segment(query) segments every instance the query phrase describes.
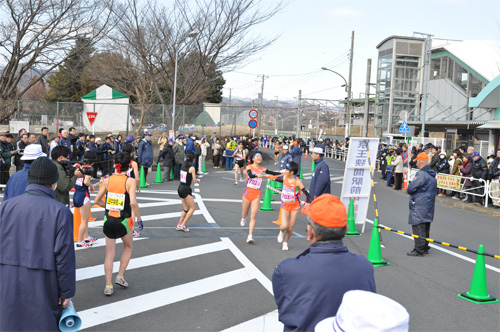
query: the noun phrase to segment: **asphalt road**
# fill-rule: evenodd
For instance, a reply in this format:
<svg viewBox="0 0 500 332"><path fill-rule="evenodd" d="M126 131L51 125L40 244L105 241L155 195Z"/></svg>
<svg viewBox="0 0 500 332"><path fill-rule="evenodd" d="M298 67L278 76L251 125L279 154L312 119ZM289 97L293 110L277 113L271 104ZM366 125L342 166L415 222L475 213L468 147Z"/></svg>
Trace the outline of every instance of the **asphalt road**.
<svg viewBox="0 0 500 332"><path fill-rule="evenodd" d="M77 294L73 301L84 322L84 328L91 331L279 331L282 327L277 320L277 308L272 295L271 277L275 266L284 259L296 256L309 246L305 238L305 217L300 216L289 244L290 250L284 253L276 240L277 228L272 222L278 218L279 202L272 203L275 212L258 212L254 245L245 243L249 228L240 226L242 183L234 184L234 173L212 168L207 164L209 173L202 177L200 185L194 187L197 210L188 225L192 232L185 233L174 230L183 207L177 195L177 183L152 184L138 196L145 227L139 239L134 240L133 257L125 276L130 286L127 290L116 286L112 297L102 295L105 284L103 266L105 250L101 227L103 218L102 209L92 209L97 221L90 224L90 234L100 238L93 248L77 249ZM401 303L410 313L410 331L500 331L499 304L477 305L459 298L457 294L469 290L476 255L463 251L432 244L431 252L424 257L409 257L405 254L413 248L413 239L382 230L383 247L382 256L392 265L375 269L377 291ZM487 252L500 255L500 231L498 218L444 206L438 204L431 230L431 238L477 250L478 244L484 244ZM386 187L375 172L377 200L381 224L410 233L412 228L408 225L408 195ZM490 295L500 296L500 261L486 256L488 288ZM346 238L344 242L351 252L367 256L372 226L367 222L364 236ZM328 159L332 181L332 194L340 195L344 163ZM311 159L304 159L305 185L309 186ZM275 169L274 163L267 156L262 166ZM367 218L372 221L375 215L372 201ZM121 254L121 245L117 244L116 265ZM151 171L147 182L153 182L155 173Z"/></svg>

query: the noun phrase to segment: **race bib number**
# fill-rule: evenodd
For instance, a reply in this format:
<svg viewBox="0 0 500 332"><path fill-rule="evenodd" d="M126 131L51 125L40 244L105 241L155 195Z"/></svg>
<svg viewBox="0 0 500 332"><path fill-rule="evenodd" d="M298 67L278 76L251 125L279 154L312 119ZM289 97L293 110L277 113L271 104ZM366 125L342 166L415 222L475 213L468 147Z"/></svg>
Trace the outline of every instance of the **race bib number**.
<svg viewBox="0 0 500 332"><path fill-rule="evenodd" d="M295 200L295 193L293 189L285 186L283 186L281 197L282 202L294 202Z"/></svg>
<svg viewBox="0 0 500 332"><path fill-rule="evenodd" d="M249 178L247 183L247 187L249 188L256 189L260 189L262 184L262 179L260 178Z"/></svg>
<svg viewBox="0 0 500 332"><path fill-rule="evenodd" d="M121 211L124 209L125 201L125 194L112 193L108 193L106 201L106 209L110 211Z"/></svg>
<svg viewBox="0 0 500 332"><path fill-rule="evenodd" d="M185 171L180 171L180 182L183 183L187 183L187 172Z"/></svg>
<svg viewBox="0 0 500 332"><path fill-rule="evenodd" d="M83 186L83 184L84 178L77 178L76 183L75 181L75 185L82 186Z"/></svg>

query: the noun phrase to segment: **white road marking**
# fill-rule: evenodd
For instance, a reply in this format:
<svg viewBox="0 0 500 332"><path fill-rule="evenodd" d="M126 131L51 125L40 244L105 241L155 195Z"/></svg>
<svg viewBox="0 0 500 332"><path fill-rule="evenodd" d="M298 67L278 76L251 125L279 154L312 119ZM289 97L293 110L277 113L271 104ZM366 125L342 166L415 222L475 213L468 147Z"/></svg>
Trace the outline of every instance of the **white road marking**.
<svg viewBox="0 0 500 332"><path fill-rule="evenodd" d="M221 241L198 246L180 249L146 256L131 259L127 269L128 270L136 269L170 262L205 254L229 249L225 243ZM82 268L76 270L76 280L79 281L104 276L104 264ZM113 262L113 273L118 272L120 261Z"/></svg>
<svg viewBox="0 0 500 332"><path fill-rule="evenodd" d="M429 243L429 246L443 252L461 259L475 264L475 260L452 251L431 243ZM487 268L498 273L500 273L500 269L490 265L486 264L486 268ZM402 236L413 241L415 239L411 237L403 234L395 233L393 233ZM366 221L372 224L373 224L373 220L366 219ZM383 225L384 224L378 224L383 227L387 227L391 228L391 227Z"/></svg>
<svg viewBox="0 0 500 332"><path fill-rule="evenodd" d="M251 274L246 268L236 270L172 287L149 293L143 295L97 307L78 312L82 321L82 330L88 328L138 314L192 298L246 282L252 279Z"/></svg>
<svg viewBox="0 0 500 332"><path fill-rule="evenodd" d="M197 203L200 210L203 214L207 222L212 224L216 224L215 220L213 218L206 207L204 203L204 201L199 194L195 193L194 195L195 199L196 204Z"/></svg>
<svg viewBox="0 0 500 332"><path fill-rule="evenodd" d="M93 243L92 247L87 248L81 247L76 247L76 242L74 243L76 252L77 251L80 250L84 250L92 248L101 247L105 246L105 240L104 238L100 238L95 242ZM134 236L133 241L136 241L148 239L147 237L135 238ZM117 244L122 243L122 240L118 238L116 242ZM102 225L101 226L102 228Z"/></svg>
<svg viewBox="0 0 500 332"><path fill-rule="evenodd" d="M197 193L201 192L200 191L200 189L196 188L193 190Z"/></svg>
<svg viewBox="0 0 500 332"><path fill-rule="evenodd" d="M274 311L242 323L222 331L220 332L253 332L257 331L268 332L283 331L283 324L279 320L279 315L278 310L274 310Z"/></svg>

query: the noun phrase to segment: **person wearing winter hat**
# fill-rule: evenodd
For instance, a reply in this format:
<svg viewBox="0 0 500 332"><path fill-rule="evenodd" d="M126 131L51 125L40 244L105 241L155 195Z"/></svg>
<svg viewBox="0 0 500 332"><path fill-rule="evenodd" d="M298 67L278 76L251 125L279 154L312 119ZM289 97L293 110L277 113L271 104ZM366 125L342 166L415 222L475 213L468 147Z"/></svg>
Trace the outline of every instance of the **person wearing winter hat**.
<svg viewBox="0 0 500 332"><path fill-rule="evenodd" d="M28 186L25 194L10 199L0 204L0 258L1 270L0 297L4 305L0 305L0 327L2 331L20 330L57 331L61 304L63 308L68 306L76 290L76 268L73 241L73 215L67 207L54 199L58 174L56 165L47 157L40 157L33 161L28 172ZM20 296L20 294L29 294L29 296Z"/></svg>
<svg viewBox="0 0 500 332"><path fill-rule="evenodd" d="M26 189L28 185L28 173L32 162L38 158L46 156L42 151L41 145L37 144L31 144L26 147L24 151L24 155L20 159L24 162L23 169L13 174L8 181L5 188L4 201L10 198L24 194Z"/></svg>
<svg viewBox="0 0 500 332"><path fill-rule="evenodd" d="M347 230L347 209L338 197L328 194L323 194L302 209L302 214L307 215L307 240L311 241L311 246L295 258L286 259L275 268L272 279L275 300L278 307L279 319L284 325L284 331L312 331L318 322L328 317L335 315L341 303L343 295L348 291L358 289L372 292L376 292L373 265L366 258L349 252L347 248L342 242Z"/></svg>
<svg viewBox="0 0 500 332"><path fill-rule="evenodd" d="M343 297L342 302L336 315L325 319L319 322L314 329L315 332L366 332L370 331L385 332L405 332L409 331L409 314L405 308L397 302L385 296L376 293L359 290L353 290L345 293Z"/></svg>

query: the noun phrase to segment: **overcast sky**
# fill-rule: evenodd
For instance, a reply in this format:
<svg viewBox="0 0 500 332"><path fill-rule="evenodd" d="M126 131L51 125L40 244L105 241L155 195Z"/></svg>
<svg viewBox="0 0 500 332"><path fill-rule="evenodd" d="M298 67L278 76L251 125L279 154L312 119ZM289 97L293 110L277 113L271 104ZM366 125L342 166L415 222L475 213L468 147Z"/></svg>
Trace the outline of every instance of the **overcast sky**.
<svg viewBox="0 0 500 332"><path fill-rule="evenodd" d="M376 82L377 54L376 45L386 38L393 35L412 36L414 31L432 34L437 38L465 40L493 40L498 42L500 63L500 0L421 0L417 1L397 0L381 0L377 1L359 0L340 1L334 0L294 0L286 8L269 21L256 28L254 32L267 36L282 35L272 46L254 57L253 62L231 73L223 73L226 80L223 96L228 97L230 87L233 97L248 98L257 98L261 88L261 76L265 73L264 98L270 100L293 100L301 89L303 98L342 99L346 96L342 78L330 72L322 71L321 67L331 68L348 79L349 65L348 55L351 41L351 32L355 30L353 77L353 97L358 98L365 90L367 58L372 58L372 71L371 82Z"/></svg>

